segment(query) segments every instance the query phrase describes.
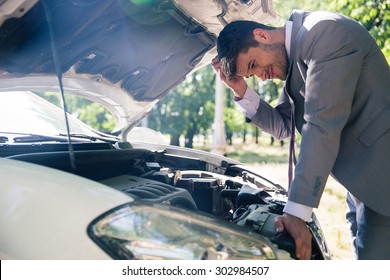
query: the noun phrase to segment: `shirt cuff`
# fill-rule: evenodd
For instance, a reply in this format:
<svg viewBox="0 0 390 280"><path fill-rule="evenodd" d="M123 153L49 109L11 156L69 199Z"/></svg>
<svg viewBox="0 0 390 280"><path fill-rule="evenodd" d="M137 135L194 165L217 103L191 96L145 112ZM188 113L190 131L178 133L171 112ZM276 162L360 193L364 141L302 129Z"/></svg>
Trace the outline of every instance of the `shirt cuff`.
<svg viewBox="0 0 390 280"><path fill-rule="evenodd" d="M288 200L284 208L284 212L297 217L305 221L309 221L311 219L312 211L313 213L313 208L305 205L293 202Z"/></svg>
<svg viewBox="0 0 390 280"><path fill-rule="evenodd" d="M238 107L244 114L247 118L251 119L255 116L260 104L260 96L253 90L249 87L247 87L247 89L242 99L233 99L235 103L236 103Z"/></svg>

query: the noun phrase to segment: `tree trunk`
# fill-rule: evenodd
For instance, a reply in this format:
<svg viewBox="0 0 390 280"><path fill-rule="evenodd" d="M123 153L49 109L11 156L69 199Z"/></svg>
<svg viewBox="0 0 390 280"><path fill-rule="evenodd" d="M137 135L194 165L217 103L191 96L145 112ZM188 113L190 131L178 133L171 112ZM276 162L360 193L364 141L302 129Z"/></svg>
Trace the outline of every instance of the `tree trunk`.
<svg viewBox="0 0 390 280"><path fill-rule="evenodd" d="M170 141L170 145L176 146L180 146L180 135L178 134L172 134L171 137Z"/></svg>
<svg viewBox="0 0 390 280"><path fill-rule="evenodd" d="M185 139L185 147L189 148L193 148L193 139L194 135L193 131L190 131L186 134Z"/></svg>
<svg viewBox="0 0 390 280"><path fill-rule="evenodd" d="M229 132L226 132L226 136L228 143L228 145L233 145L233 138L232 140L233 136L233 133Z"/></svg>

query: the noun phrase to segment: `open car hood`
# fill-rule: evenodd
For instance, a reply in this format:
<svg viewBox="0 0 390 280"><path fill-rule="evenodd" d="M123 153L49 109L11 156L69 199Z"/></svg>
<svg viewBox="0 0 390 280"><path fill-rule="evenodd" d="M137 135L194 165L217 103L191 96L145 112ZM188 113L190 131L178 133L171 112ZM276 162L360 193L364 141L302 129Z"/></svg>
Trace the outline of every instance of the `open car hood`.
<svg viewBox="0 0 390 280"><path fill-rule="evenodd" d="M126 131L138 123L167 92L183 80L185 76L211 61L216 53L215 49L216 39L221 29L229 22L239 19L246 19L264 22L275 22L279 19L272 9L272 0L235 1L231 0L176 0L172 1L132 0L2 0L0 6L0 90L58 91L60 78L65 92L77 95L102 104L112 113L116 120L116 130Z"/></svg>

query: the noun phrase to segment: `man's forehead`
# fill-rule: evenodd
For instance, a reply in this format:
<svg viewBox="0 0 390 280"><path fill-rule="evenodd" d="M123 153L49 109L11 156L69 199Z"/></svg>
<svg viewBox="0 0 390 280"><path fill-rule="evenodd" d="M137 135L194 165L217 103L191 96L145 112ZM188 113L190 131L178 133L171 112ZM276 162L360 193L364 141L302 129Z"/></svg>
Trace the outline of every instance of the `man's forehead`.
<svg viewBox="0 0 390 280"><path fill-rule="evenodd" d="M236 71L238 76L243 76L247 75L250 58L249 52L243 53L242 52L238 54L236 60Z"/></svg>

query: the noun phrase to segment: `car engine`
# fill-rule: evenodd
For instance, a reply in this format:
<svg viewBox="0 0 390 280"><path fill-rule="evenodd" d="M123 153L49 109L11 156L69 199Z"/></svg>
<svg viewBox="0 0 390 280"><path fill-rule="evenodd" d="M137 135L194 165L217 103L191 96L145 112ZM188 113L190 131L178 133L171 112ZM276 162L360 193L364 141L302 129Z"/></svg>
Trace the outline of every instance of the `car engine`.
<svg viewBox="0 0 390 280"><path fill-rule="evenodd" d="M125 193L138 201L166 204L171 206L204 213L227 221L250 230L267 238L281 249L287 251L293 259L296 259L294 242L292 238L287 232L277 233L274 227L274 221L275 217L282 214L287 195L285 189L250 171L241 166L232 163L222 162L221 166L215 166L197 158L170 154L163 150L156 151L145 149L111 149L74 151L75 159L73 167L70 163L68 151L23 154L8 156L11 158L38 164L73 173L80 176L94 180ZM312 234L312 260L330 259L330 254L316 216L313 214L311 221L306 223Z"/></svg>

